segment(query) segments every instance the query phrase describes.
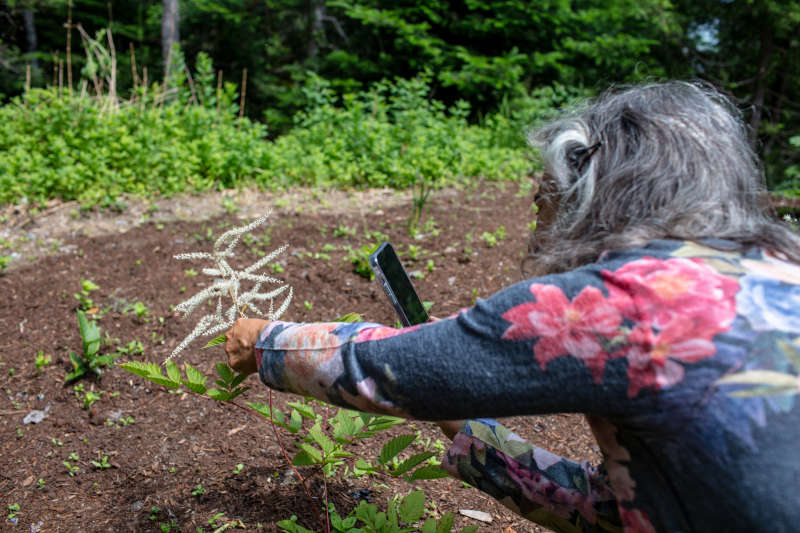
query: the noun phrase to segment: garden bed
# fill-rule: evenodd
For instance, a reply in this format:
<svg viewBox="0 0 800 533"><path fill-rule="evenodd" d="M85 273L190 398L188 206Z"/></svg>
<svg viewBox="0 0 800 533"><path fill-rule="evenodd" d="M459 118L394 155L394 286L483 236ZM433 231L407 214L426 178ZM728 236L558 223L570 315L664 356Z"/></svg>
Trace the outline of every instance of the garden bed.
<svg viewBox="0 0 800 533"><path fill-rule="evenodd" d="M318 529L308 498L284 460L268 423L232 406L165 389L114 367L97 380L87 379L64 386L64 375L71 370L68 353L82 350L76 316L82 279L94 282L89 310L107 340L101 351L129 350L117 360L163 361L191 328L171 307L202 288L208 280L189 271L194 266L172 258L176 253L210 249L214 236L275 207L270 227L249 244L253 259L287 242L292 247L281 259L281 277L295 288L294 300L284 319L300 321L326 320L354 311L372 321L395 324L393 312L377 284L355 273L347 258L354 251L387 235L400 252L423 300L433 302L432 315L448 316L520 278L519 266L533 216L530 193L514 184L479 186L441 191L431 196L418 240L409 237L405 227L412 206L408 195L385 191L352 194L305 191L283 197L248 191L147 203L130 201L120 213L83 213L74 205L55 205L38 217L10 208L5 217L3 239L19 255L0 279L0 384L4 392L0 415L0 503L6 511L0 529L7 531L210 531L239 519L247 531L279 531L274 523L295 514L306 527ZM477 491L449 478L414 483L427 494L431 516L453 511L458 529L474 523L483 531L542 531ZM574 459L598 460L597 448L582 418L574 414L509 419L507 424L538 445ZM328 492L339 513L346 514L364 497L382 508L392 494L405 494L414 487L401 479L383 475L328 479ZM437 449L445 439L431 423L410 421L351 448L360 456L374 461L386 440L403 433L420 433L413 450ZM191 362L208 376L225 355L221 347L199 350L199 341L179 356L178 363ZM266 402L267 389L250 376L245 400ZM310 468L301 468L316 498L322 499L322 477ZM459 513L466 508L491 514L492 523L478 522ZM23 420L35 409L47 413L41 422L25 424ZM273 397L278 408L298 398L277 392ZM283 431L282 441L293 456L296 437ZM84 410L86 392L100 397Z"/></svg>

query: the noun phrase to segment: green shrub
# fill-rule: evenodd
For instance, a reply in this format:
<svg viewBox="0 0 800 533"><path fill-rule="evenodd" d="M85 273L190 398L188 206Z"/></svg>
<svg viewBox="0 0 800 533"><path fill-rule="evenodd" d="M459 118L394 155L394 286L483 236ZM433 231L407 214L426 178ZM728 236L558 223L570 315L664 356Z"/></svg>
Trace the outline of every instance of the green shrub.
<svg viewBox="0 0 800 533"><path fill-rule="evenodd" d="M360 187L433 188L470 178L516 179L534 170L523 145L505 130L517 123L505 117L486 121L485 126L468 125L469 106L462 101L449 108L429 97L429 85L424 78L376 83L370 90L346 95L338 102L327 81L313 76L305 90L309 106L295 117L296 126L284 136L269 141L266 126L238 116L235 85L227 84L221 89L214 88L211 61L201 54L198 58L193 92L186 85L185 77L171 80L178 86L165 93L161 84L137 88L128 101L50 89L32 89L0 108L0 204L20 202L23 197L36 204L52 199L77 200L86 205L112 205L121 193L151 196L253 185L273 189L302 185Z"/></svg>

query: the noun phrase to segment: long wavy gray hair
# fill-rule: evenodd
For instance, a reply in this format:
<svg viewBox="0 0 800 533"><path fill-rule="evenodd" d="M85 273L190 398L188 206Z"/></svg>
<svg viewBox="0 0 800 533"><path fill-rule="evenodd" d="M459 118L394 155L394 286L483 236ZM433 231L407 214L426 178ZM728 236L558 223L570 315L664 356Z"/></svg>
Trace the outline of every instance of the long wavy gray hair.
<svg viewBox="0 0 800 533"><path fill-rule="evenodd" d="M542 151L546 170L538 197L553 209L553 219L533 235L530 258L535 268L523 268L527 274L561 272L595 261L604 250L631 248L662 237L689 240L719 238L736 242L741 246L757 245L785 254L789 259L800 263L800 236L765 212L765 184L760 164L747 139L747 130L736 107L723 95L709 87L684 81L644 85L605 93L593 103L535 132L529 140Z"/></svg>

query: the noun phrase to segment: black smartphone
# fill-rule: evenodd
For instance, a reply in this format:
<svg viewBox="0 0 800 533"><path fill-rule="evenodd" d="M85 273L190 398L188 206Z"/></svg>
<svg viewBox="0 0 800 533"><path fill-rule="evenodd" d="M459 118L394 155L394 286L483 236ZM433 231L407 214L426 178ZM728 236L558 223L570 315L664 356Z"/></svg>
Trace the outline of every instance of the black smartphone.
<svg viewBox="0 0 800 533"><path fill-rule="evenodd" d="M388 242L384 242L370 255L369 262L378 280L383 287L402 324L408 326L426 322L430 319L425 309L411 283L410 279L393 248Z"/></svg>

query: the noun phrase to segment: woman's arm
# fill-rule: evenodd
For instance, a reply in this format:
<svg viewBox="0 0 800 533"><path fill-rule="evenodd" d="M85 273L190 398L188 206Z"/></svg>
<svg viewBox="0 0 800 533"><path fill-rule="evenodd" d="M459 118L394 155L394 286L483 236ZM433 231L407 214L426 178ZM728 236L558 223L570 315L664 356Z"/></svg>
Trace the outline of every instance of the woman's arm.
<svg viewBox="0 0 800 533"><path fill-rule="evenodd" d="M492 419L468 420L461 431L457 434L442 463L442 467L454 476L485 492L513 511L534 522L560 532L621 531L621 525L617 503L603 467L594 467L585 462L574 462L534 446Z"/></svg>

